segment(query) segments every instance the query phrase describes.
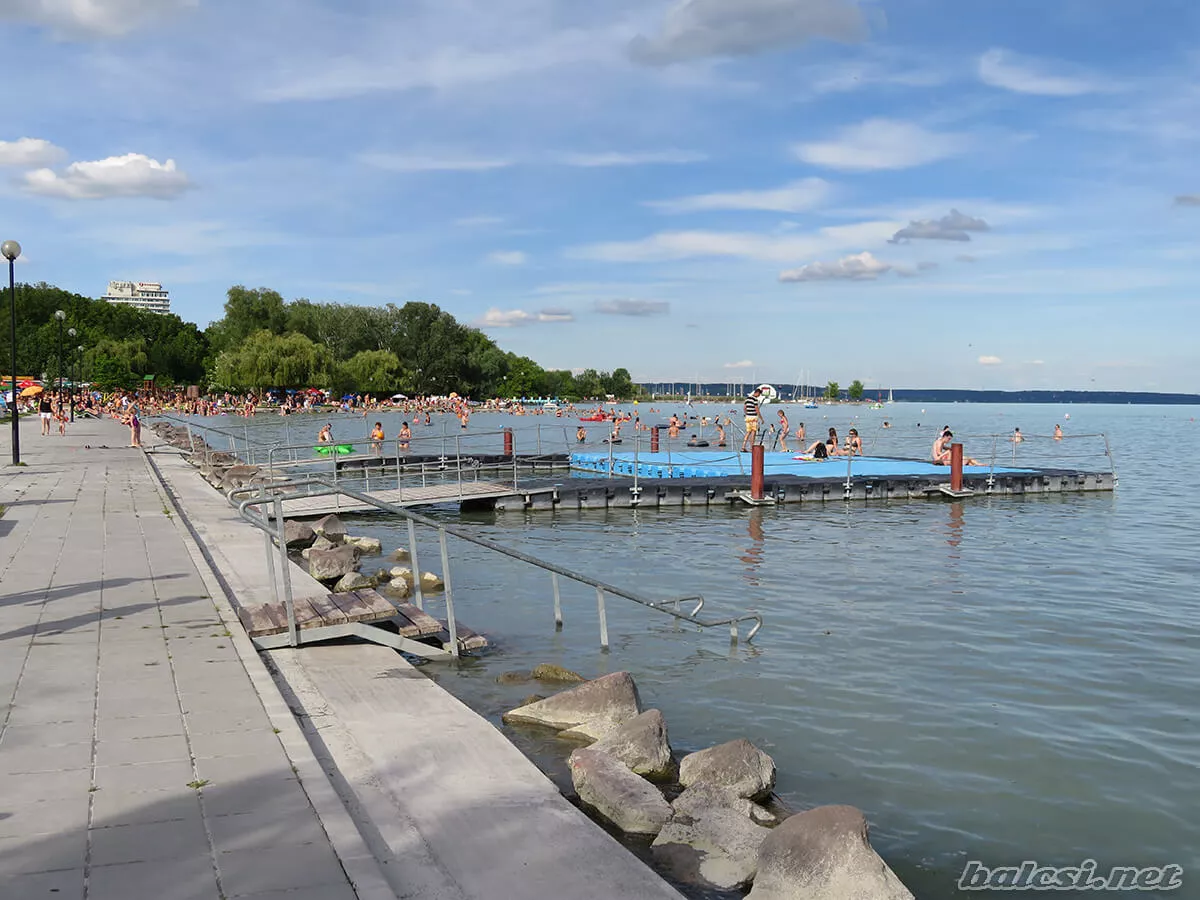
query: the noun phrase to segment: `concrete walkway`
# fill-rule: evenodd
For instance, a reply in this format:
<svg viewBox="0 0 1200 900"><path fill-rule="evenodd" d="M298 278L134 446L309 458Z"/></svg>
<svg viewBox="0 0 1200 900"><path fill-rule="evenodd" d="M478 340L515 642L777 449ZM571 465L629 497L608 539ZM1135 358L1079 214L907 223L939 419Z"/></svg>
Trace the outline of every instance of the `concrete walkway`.
<svg viewBox="0 0 1200 900"><path fill-rule="evenodd" d="M23 469L10 467L9 427L0 428L0 562L0 899L125 900L233 900L349 900L357 895L281 743L276 727L213 602L211 574L199 571L183 529L140 451L127 448L128 432L112 421L79 421L65 438L39 436L35 419L22 428Z"/></svg>

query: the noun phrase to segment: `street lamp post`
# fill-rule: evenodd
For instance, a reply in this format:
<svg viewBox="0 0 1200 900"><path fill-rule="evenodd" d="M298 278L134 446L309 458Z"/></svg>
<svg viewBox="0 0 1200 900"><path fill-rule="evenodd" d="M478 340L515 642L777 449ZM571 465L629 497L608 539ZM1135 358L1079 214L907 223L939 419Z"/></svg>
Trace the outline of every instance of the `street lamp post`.
<svg viewBox="0 0 1200 900"><path fill-rule="evenodd" d="M69 393L70 421L74 423L74 399L76 388L76 384L77 380L73 378L71 387ZM72 340L76 337L77 333L76 329L72 327L68 329L67 334Z"/></svg>
<svg viewBox="0 0 1200 900"><path fill-rule="evenodd" d="M20 465L19 436L19 416L17 398L17 378L16 303L14 269L15 260L20 256L21 248L18 242L10 240L0 245L0 254L9 261L11 315L10 322L11 354L11 380L12 392L11 415L12 441L12 465Z"/></svg>
<svg viewBox="0 0 1200 900"><path fill-rule="evenodd" d="M57 393L59 402L61 403L63 390L62 349L63 323L66 317L66 313L60 309L55 312L54 316L58 323L58 342Z"/></svg>
<svg viewBox="0 0 1200 900"><path fill-rule="evenodd" d="M82 355L85 349L83 345L80 345L76 347L75 383L77 387L81 384L82 364Z"/></svg>

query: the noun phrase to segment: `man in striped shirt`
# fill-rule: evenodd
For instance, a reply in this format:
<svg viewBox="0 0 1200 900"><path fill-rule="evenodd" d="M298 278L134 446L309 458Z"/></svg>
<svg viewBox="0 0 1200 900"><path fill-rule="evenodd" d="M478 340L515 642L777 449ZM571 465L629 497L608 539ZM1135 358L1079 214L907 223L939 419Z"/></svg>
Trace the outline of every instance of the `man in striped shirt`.
<svg viewBox="0 0 1200 900"><path fill-rule="evenodd" d="M760 408L761 400L761 388L755 388L751 394L744 400L745 432L741 452L746 452L749 444L754 444L762 419Z"/></svg>

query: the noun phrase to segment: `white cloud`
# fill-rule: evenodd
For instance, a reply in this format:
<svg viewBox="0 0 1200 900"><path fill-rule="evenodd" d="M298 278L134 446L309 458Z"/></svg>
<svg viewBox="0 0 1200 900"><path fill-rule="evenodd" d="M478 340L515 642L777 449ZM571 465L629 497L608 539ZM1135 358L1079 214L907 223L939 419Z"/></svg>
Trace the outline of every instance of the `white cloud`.
<svg viewBox="0 0 1200 900"><path fill-rule="evenodd" d="M754 365L753 361L749 360L741 360L741 361L725 363L722 368L729 369L741 369L752 368Z"/></svg>
<svg viewBox="0 0 1200 900"><path fill-rule="evenodd" d="M893 270L893 266L874 257L871 253L865 251L858 254L847 256L835 261L822 261L810 263L798 268L781 272L778 279L782 282L802 282L832 280L873 280Z"/></svg>
<svg viewBox="0 0 1200 900"><path fill-rule="evenodd" d="M197 6L199 0L4 0L0 5L0 17L50 27L60 34L72 37L114 37L123 35L142 25L175 12Z"/></svg>
<svg viewBox="0 0 1200 900"><path fill-rule="evenodd" d="M487 261L498 265L513 266L518 266L523 265L528 261L528 257L524 252L518 251L496 251L491 253L486 257Z"/></svg>
<svg viewBox="0 0 1200 900"><path fill-rule="evenodd" d="M670 310L670 304L666 301L662 301L631 299L615 299L617 300L598 301L595 306L597 312L603 314L636 317L645 317L668 314Z"/></svg>
<svg viewBox="0 0 1200 900"><path fill-rule="evenodd" d="M502 224L506 221L503 217L484 215L476 215L478 216L463 217L455 220L454 224L459 227L470 228L495 226Z"/></svg>
<svg viewBox="0 0 1200 900"><path fill-rule="evenodd" d="M475 321L475 325L482 328L503 328L516 327L540 323L560 323L574 321L574 315L569 310L561 309L546 309L539 312L533 312L517 309L505 311L492 306L482 317Z"/></svg>
<svg viewBox="0 0 1200 900"><path fill-rule="evenodd" d="M845 42L861 41L867 31L865 19L855 0L682 0L670 8L658 34L652 37L638 36L629 45L630 55L635 61L650 65L663 65L709 57L749 55L803 43L816 38Z"/></svg>
<svg viewBox="0 0 1200 900"><path fill-rule="evenodd" d="M1104 90L1106 86L1097 79L1053 74L1046 70L1045 63L1022 57L1000 48L992 48L980 57L978 71L980 79L988 85L1019 93L1047 96L1064 97L1077 96Z"/></svg>
<svg viewBox="0 0 1200 900"><path fill-rule="evenodd" d="M480 158L445 156L431 156L371 153L359 155L359 160L364 164L387 171L404 172L459 171L488 171L507 167L513 164L510 160L498 158Z"/></svg>
<svg viewBox="0 0 1200 900"><path fill-rule="evenodd" d="M564 154L557 160L563 165L586 168L617 167L664 164L687 164L701 162L707 159L706 155L690 151L669 150L665 151L633 152L575 153Z"/></svg>
<svg viewBox="0 0 1200 900"><path fill-rule="evenodd" d="M12 142L0 141L0 166L44 166L57 162L66 156L66 151L46 140L24 137Z"/></svg>
<svg viewBox="0 0 1200 900"><path fill-rule="evenodd" d="M697 257L731 257L779 262L872 244L884 244L902 223L892 222L864 222L851 225L826 227L814 233L801 235L762 234L745 232L682 231L658 233L637 241L600 243L572 248L568 253L572 257L612 262L650 262L678 260Z"/></svg>
<svg viewBox="0 0 1200 900"><path fill-rule="evenodd" d="M161 163L142 154L131 153L123 156L106 158L98 161L72 163L59 173L47 168L38 169L24 175L24 187L28 192L67 199L102 199L120 197L149 197L159 199L169 199L177 196L192 186L188 176L177 169L174 160L169 159Z"/></svg>
<svg viewBox="0 0 1200 900"><path fill-rule="evenodd" d="M793 149L796 155L805 162L836 169L855 171L902 169L923 165L962 153L971 145L967 136L962 134L933 132L911 122L881 118L874 118L842 130L833 140L798 144Z"/></svg>
<svg viewBox="0 0 1200 900"><path fill-rule="evenodd" d="M982 219L964 215L956 209L951 209L949 214L935 220L913 220L905 227L897 231L891 239L889 243L900 243L907 240L918 239L943 240L961 242L969 242L971 238L969 232L985 232L990 230L988 223Z"/></svg>
<svg viewBox="0 0 1200 900"><path fill-rule="evenodd" d="M978 358L978 364L985 366L994 366L1001 365L1003 361L1000 357L991 355L983 355Z"/></svg>
<svg viewBox="0 0 1200 900"><path fill-rule="evenodd" d="M678 198L671 200L648 202L647 205L666 213L683 213L713 210L755 210L781 212L797 212L812 209L827 199L831 191L829 183L819 178L808 178L774 189L752 191L712 193Z"/></svg>

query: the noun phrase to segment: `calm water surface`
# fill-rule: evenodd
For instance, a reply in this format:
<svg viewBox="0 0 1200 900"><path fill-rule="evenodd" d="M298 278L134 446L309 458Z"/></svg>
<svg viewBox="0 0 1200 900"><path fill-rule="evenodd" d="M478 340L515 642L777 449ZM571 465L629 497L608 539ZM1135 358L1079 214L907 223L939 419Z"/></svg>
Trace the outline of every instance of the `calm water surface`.
<svg viewBox="0 0 1200 900"><path fill-rule="evenodd" d="M1071 435L1104 431L1112 443L1121 483L1115 494L799 506L772 509L648 510L447 516L493 539L655 596L701 592L711 614L758 609L767 623L752 645L731 649L719 630L705 634L615 598L609 600L610 653L599 652L594 591L564 588L565 630L554 631L549 576L456 541L452 549L456 609L462 620L492 636L498 647L483 659L438 676L441 683L494 720L535 687L497 685L498 673L556 661L590 676L625 668L635 675L645 704L664 710L676 749L685 752L744 735L773 755L779 768L779 793L795 808L847 802L867 812L876 848L920 898L950 898L965 859L1006 866L1028 859L1065 866L1091 857L1106 865L1179 863L1188 869L1182 894L1200 897L1200 754L1196 724L1200 677L1194 461L1198 434L1193 407L894 405L883 409L786 407L793 423L804 420L811 440L830 426L860 428L872 454L925 456L940 425L951 424L972 455L991 458L993 433L1049 434L1057 421ZM1100 439L1030 440L1019 448L1020 462L1107 467ZM477 415L469 433L514 425L521 450L541 423L546 446L563 420ZM406 543L401 526L377 518L358 520L353 531L380 536L388 549ZM561 755L553 744L521 736L543 765L562 778ZM333 420L340 438L364 426L346 417ZM288 428L316 431L317 419L293 417ZM280 426L275 420L250 424L258 435ZM433 541L423 545L427 567L437 558ZM393 435L400 419L392 415L384 425Z"/></svg>

